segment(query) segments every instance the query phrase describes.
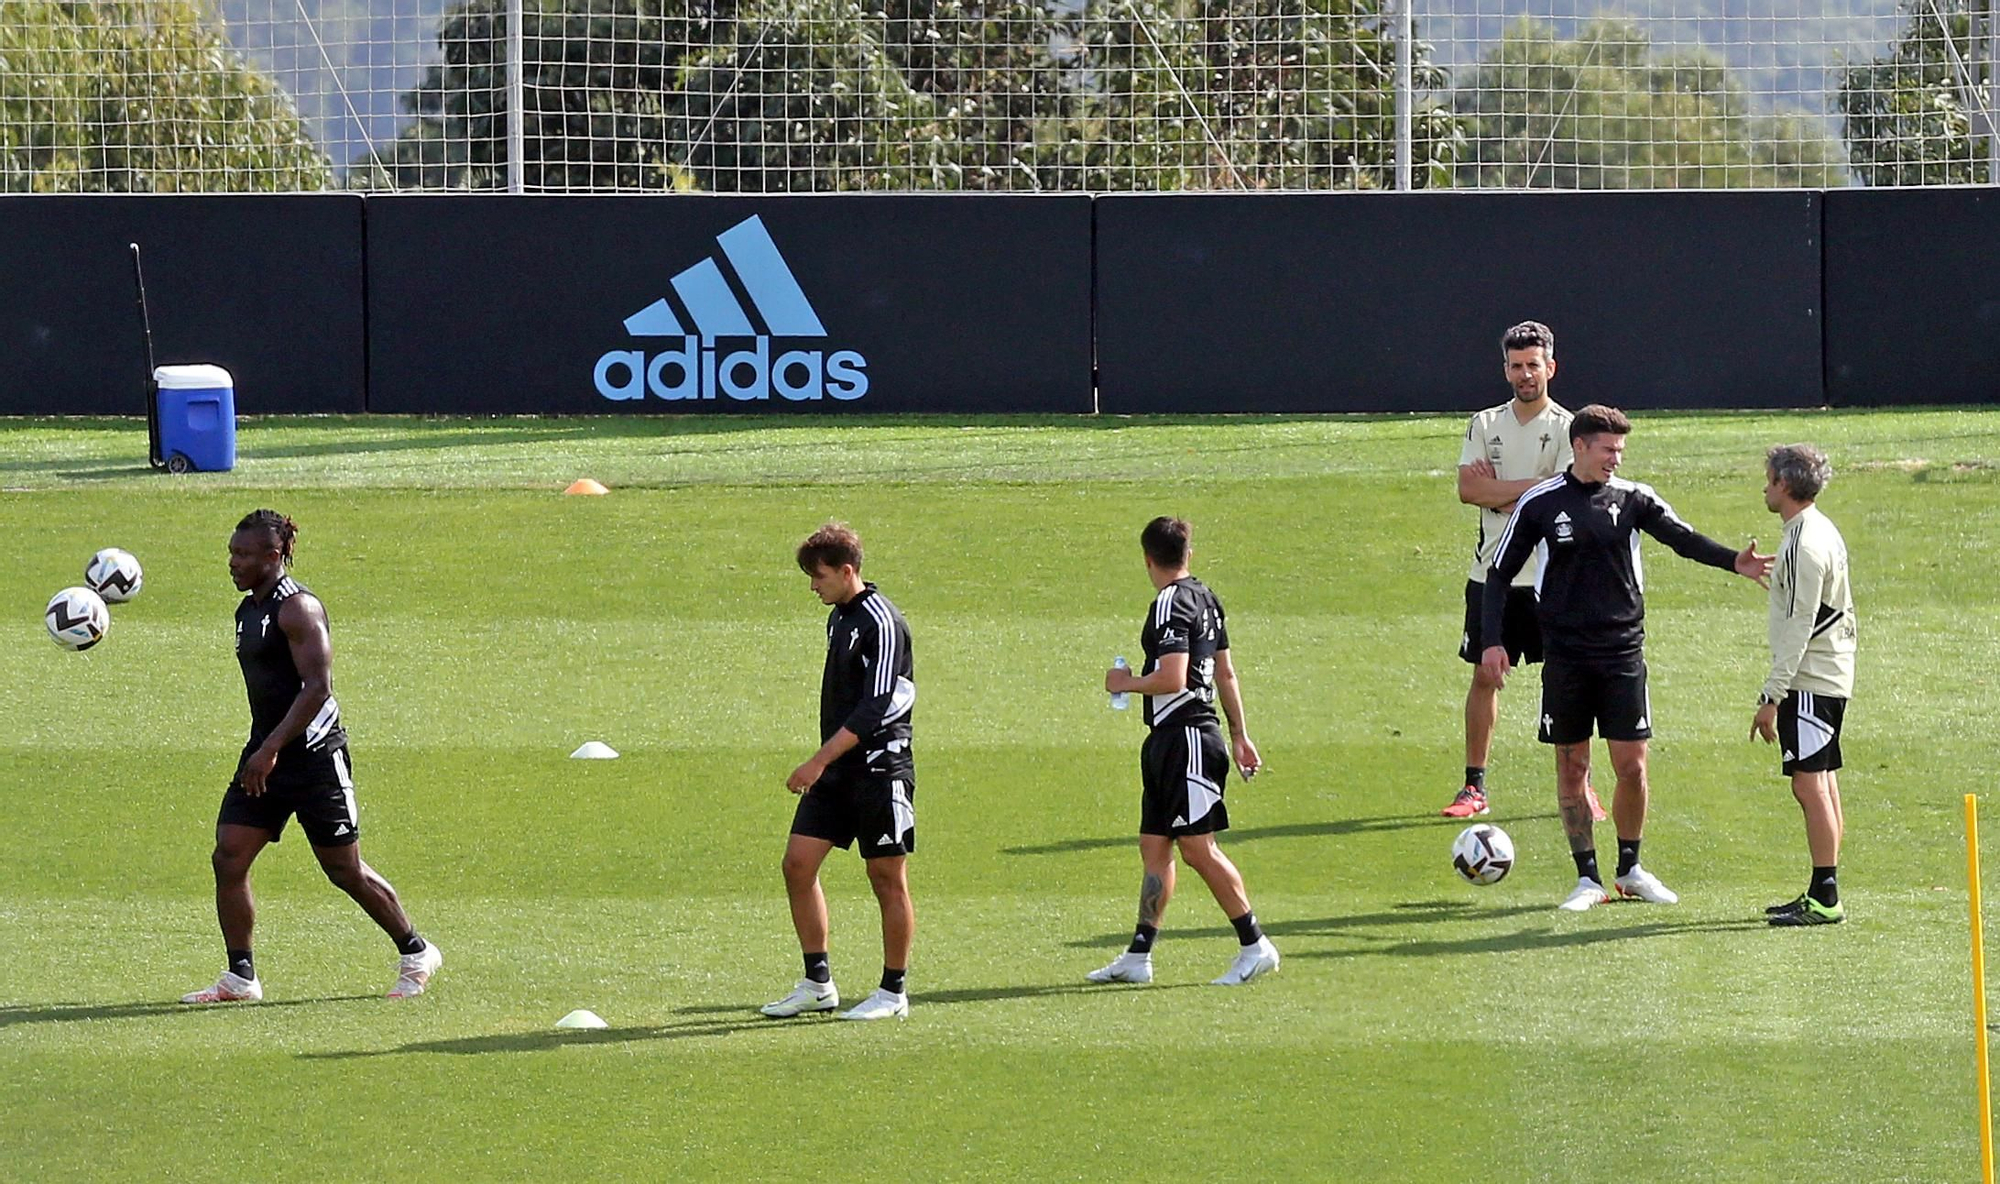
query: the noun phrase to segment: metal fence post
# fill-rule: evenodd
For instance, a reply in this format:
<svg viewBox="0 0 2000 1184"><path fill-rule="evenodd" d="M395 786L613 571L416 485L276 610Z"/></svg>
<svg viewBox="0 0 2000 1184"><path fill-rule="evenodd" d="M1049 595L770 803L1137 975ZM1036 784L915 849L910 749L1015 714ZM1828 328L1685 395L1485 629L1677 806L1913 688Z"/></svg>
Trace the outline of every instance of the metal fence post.
<svg viewBox="0 0 2000 1184"><path fill-rule="evenodd" d="M1412 44L1414 37L1413 0L1389 0L1395 7L1397 14L1395 90L1395 190L1406 193L1412 189L1413 157L1413 97Z"/></svg>
<svg viewBox="0 0 2000 1184"><path fill-rule="evenodd" d="M514 194L524 193L525 188L524 147L523 20L524 0L507 0L506 13L507 26L506 73L507 107L507 192Z"/></svg>

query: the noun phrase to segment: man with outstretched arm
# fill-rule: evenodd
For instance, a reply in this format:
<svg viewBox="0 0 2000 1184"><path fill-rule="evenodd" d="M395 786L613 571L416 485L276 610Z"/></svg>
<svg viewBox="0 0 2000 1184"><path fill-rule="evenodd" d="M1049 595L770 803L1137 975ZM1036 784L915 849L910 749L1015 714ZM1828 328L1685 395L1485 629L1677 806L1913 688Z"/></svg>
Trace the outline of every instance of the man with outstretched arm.
<svg viewBox="0 0 2000 1184"><path fill-rule="evenodd" d="M1618 860L1612 886L1624 897L1673 904L1679 897L1638 862L1648 804L1647 751L1652 725L1644 651L1644 597L1638 531L1650 534L1678 554L1764 584L1773 559L1749 546L1738 553L1692 529L1650 486L1616 477L1632 423L1616 408L1593 404L1578 411L1569 425L1574 457L1571 467L1522 494L1502 538L1486 583L1483 613L1486 637L1499 638L1508 586L1532 554L1540 557L1541 585L1537 610L1545 645L1540 739L1556 749L1558 805L1578 873L1577 885L1558 907L1581 912L1609 900L1598 865L1590 807L1585 797L1593 729L1606 739L1617 778L1611 811L1618 837ZM1496 644L1485 649L1482 661L1490 678L1502 684L1511 666L1506 648Z"/></svg>

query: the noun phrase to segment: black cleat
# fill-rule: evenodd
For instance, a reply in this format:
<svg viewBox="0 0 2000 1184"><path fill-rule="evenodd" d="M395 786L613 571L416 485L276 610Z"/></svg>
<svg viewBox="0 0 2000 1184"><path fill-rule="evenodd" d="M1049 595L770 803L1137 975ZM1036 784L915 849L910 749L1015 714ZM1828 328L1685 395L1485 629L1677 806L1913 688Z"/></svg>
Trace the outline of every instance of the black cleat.
<svg viewBox="0 0 2000 1184"><path fill-rule="evenodd" d="M1845 920L1844 907L1840 904L1826 906L1807 896L1796 911L1773 914L1766 919L1771 926L1789 927L1839 924Z"/></svg>
<svg viewBox="0 0 2000 1184"><path fill-rule="evenodd" d="M1766 907L1763 911L1767 917L1796 913L1804 907L1804 903L1808 898L1807 894L1802 893L1792 900L1785 903Z"/></svg>

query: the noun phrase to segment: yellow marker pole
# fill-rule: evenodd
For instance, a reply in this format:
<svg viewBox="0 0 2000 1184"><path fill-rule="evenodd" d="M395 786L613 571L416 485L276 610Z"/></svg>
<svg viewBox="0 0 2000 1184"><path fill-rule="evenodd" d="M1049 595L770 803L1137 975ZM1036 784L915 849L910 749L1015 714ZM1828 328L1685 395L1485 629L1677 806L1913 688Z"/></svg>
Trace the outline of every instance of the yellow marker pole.
<svg viewBox="0 0 2000 1184"><path fill-rule="evenodd" d="M1994 1184L1994 1152L1992 1134L1986 995L1984 976L1979 867L1975 794L1966 794L1964 798L1967 845L1970 916L1978 1078L1978 1094L1983 1176L1984 1184Z"/></svg>

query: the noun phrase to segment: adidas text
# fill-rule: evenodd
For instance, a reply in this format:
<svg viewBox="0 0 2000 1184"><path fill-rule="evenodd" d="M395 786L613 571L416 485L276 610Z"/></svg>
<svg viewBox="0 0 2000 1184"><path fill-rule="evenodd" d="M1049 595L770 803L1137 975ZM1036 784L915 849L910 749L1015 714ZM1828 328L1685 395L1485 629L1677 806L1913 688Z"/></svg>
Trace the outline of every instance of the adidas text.
<svg viewBox="0 0 2000 1184"><path fill-rule="evenodd" d="M854 351L789 350L772 357L770 336L754 337L754 347L725 353L691 335L682 338L682 347L648 355L642 350L611 350L600 357L593 372L597 391L605 398L618 401L642 399L648 392L663 400L715 400L719 394L741 401L766 401L774 394L791 401L816 401L826 397L847 401L863 398L869 388L865 357Z"/></svg>

